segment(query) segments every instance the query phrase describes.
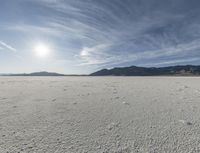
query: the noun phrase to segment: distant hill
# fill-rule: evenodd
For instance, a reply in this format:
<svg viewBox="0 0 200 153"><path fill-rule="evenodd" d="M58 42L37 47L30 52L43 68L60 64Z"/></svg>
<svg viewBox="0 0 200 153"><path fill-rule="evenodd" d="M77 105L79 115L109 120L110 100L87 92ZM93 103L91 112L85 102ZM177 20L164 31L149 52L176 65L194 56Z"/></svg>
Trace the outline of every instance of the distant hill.
<svg viewBox="0 0 200 153"><path fill-rule="evenodd" d="M195 76L200 75L200 66L188 65L184 65L182 66L178 66L160 67L159 68L153 67L142 67L134 66L126 67L122 67L110 69L103 69L93 73L89 75L94 76L169 76L175 75L180 76Z"/></svg>
<svg viewBox="0 0 200 153"><path fill-rule="evenodd" d="M38 72L30 73L26 74L28 73L16 74L2 74L2 76L64 76L66 75L62 74L51 72L41 71L43 72Z"/></svg>

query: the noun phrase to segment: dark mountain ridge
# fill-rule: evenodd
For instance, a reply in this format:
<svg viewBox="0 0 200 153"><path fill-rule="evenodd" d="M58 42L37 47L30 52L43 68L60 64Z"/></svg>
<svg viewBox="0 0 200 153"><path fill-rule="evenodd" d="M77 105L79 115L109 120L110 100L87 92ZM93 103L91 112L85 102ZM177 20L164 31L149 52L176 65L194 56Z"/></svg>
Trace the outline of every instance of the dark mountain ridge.
<svg viewBox="0 0 200 153"><path fill-rule="evenodd" d="M163 76L167 75L166 76L170 75L170 76L174 75L181 76L196 76L200 75L200 66L188 65L178 65L178 66L160 67L141 67L135 66L125 67L121 67L110 69L103 69L93 73L89 75L93 76Z"/></svg>

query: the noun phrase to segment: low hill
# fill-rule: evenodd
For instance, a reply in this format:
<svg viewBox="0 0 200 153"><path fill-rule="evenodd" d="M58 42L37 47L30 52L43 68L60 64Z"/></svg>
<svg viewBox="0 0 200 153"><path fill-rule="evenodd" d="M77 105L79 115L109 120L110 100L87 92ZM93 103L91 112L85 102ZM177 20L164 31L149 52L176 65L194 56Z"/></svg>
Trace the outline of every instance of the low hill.
<svg viewBox="0 0 200 153"><path fill-rule="evenodd" d="M51 72L42 71L42 72L27 73L17 74L1 74L4 76L64 76L66 75L62 74Z"/></svg>

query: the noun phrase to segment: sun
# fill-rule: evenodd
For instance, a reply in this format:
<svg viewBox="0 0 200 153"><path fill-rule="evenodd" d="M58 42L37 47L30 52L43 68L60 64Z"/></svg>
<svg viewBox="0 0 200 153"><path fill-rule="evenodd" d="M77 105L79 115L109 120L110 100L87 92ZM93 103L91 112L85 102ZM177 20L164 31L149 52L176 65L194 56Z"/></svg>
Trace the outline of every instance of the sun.
<svg viewBox="0 0 200 153"><path fill-rule="evenodd" d="M48 56L50 52L50 47L49 49L48 45L40 43L40 44L35 45L34 49L34 53L37 54L35 55L41 58L43 58Z"/></svg>

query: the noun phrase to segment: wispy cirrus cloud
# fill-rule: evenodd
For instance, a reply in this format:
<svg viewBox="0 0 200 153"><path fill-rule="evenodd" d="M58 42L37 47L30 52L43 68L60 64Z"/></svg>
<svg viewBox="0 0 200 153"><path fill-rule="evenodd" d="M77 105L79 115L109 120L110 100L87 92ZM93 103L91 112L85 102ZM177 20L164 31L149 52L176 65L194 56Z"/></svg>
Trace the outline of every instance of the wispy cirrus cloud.
<svg viewBox="0 0 200 153"><path fill-rule="evenodd" d="M9 44L3 41L0 41L0 52L1 50L7 52L12 53L12 56L16 58L21 60L22 59L23 59L21 55L19 54L18 50Z"/></svg>
<svg viewBox="0 0 200 153"><path fill-rule="evenodd" d="M11 26L6 26L5 25L4 30L11 31L16 31L27 34L37 34L35 35L41 34L51 36L56 36L58 37L62 35L62 33L59 29L55 29L48 26L42 26L27 24L17 24L19 25Z"/></svg>
<svg viewBox="0 0 200 153"><path fill-rule="evenodd" d="M106 51L102 53L108 46L106 46L102 45L103 48L99 47L89 48L84 48L81 53L80 55L85 61L86 62L81 64L84 65L93 65L98 64L103 66L116 65L126 63L131 61L139 63L140 65L158 65L176 64L180 63L189 62L198 61L196 57L199 53L200 46L199 44L199 40L197 40L189 43L179 44L175 46L171 47L162 48L157 50L147 50L142 52L138 52L133 54L129 53L127 53L123 55L119 54L120 55L114 54L116 55L109 55ZM152 62L145 64L145 62L143 62L144 64L143 63L139 61L151 60L155 60L156 59L163 59L163 61L161 62ZM178 58L175 60L171 60L171 58ZM191 58L185 58L186 56Z"/></svg>
<svg viewBox="0 0 200 153"><path fill-rule="evenodd" d="M0 41L0 48L3 50L14 52L17 52L17 49L16 49L10 45L2 41Z"/></svg>
<svg viewBox="0 0 200 153"><path fill-rule="evenodd" d="M158 62L144 64L143 66L150 66L148 65L155 66L159 66L172 65L177 64L175 65L180 64L187 64L193 62L199 61L200 59L199 57L191 57L193 58L188 58L180 59L170 60L166 61Z"/></svg>

